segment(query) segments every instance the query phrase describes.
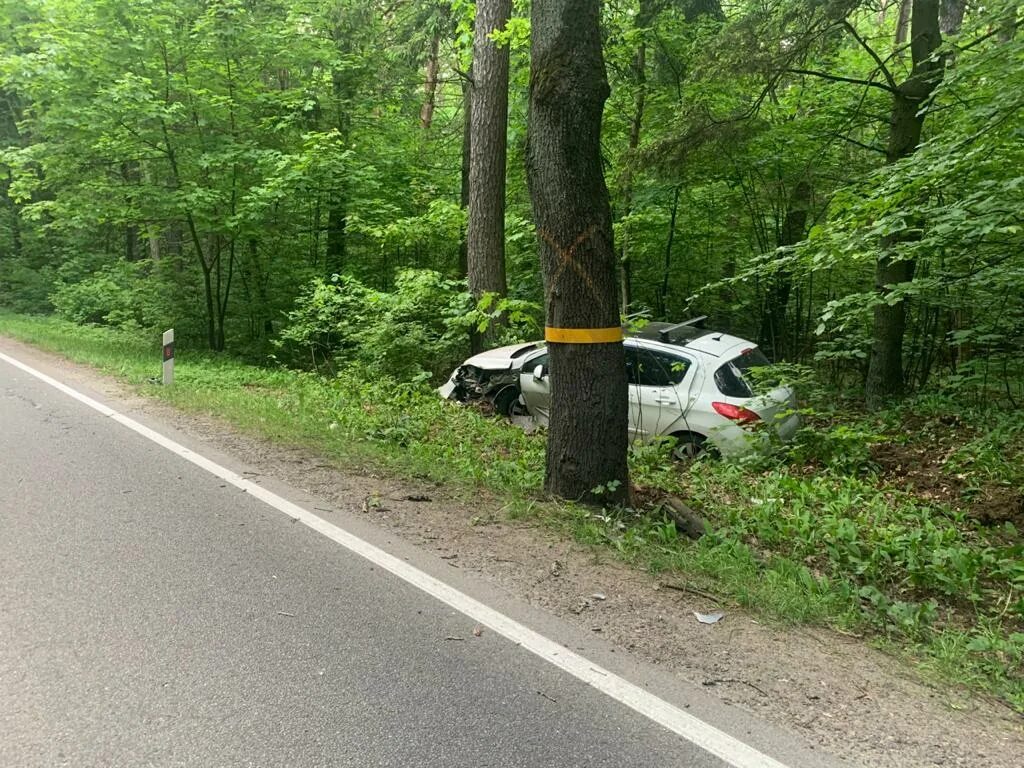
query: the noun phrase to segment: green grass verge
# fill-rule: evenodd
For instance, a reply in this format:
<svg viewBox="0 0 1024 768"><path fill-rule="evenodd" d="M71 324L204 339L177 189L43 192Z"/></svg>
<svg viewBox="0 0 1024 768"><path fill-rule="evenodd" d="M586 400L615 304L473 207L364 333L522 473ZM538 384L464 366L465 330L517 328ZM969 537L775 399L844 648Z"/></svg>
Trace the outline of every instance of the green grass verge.
<svg viewBox="0 0 1024 768"><path fill-rule="evenodd" d="M849 437L871 431L845 428L820 442L838 461L810 472L800 462L760 459L746 463L700 462L684 472L667 460L663 449L637 448L630 459L635 483L680 495L704 514L713 530L696 544L683 538L663 516L625 509L597 510L541 500L545 441L501 422L443 402L427 387L345 373L330 379L307 373L256 366L178 348L175 386L166 389L152 383L159 375L159 338L144 341L135 333L77 326L54 319L0 315L0 332L119 377L148 394L191 412L212 414L248 431L279 442L311 447L349 467L369 465L402 476L433 480L469 490L484 487L497 494L514 516L528 516L640 567L705 588L775 621L823 624L863 633L901 650L932 675L995 694L1024 712L1024 546L1012 525L993 529L977 525L947 506L925 502L906 491L887 486L869 473L851 472L849 459L861 449ZM1001 423L996 450L983 439L971 454L978 475L997 473L1019 431Z"/></svg>

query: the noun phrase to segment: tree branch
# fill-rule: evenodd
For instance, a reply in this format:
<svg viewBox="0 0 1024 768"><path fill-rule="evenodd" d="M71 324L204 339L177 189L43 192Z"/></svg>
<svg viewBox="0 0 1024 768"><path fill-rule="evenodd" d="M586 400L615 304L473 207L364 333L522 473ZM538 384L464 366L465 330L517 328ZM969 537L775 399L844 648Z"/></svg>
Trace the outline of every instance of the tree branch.
<svg viewBox="0 0 1024 768"><path fill-rule="evenodd" d="M833 137L866 150L884 155L887 153L885 148L861 142L846 135L837 134Z"/></svg>
<svg viewBox="0 0 1024 768"><path fill-rule="evenodd" d="M799 69L787 69L789 73L818 77L826 80L849 83L882 89L888 93L893 94L897 92L895 88L880 82L840 76L818 71Z"/></svg>
<svg viewBox="0 0 1024 768"><path fill-rule="evenodd" d="M895 92L898 86L893 76L877 53L856 30L854 26L844 19L841 24L855 39L877 64L881 73L885 78L891 91Z"/></svg>
<svg viewBox="0 0 1024 768"><path fill-rule="evenodd" d="M953 45L957 50L961 52L969 50L989 39L1002 33L1006 33L1009 30L1015 30L1024 25L1024 18L1014 20L1013 23L998 27L964 45Z"/></svg>

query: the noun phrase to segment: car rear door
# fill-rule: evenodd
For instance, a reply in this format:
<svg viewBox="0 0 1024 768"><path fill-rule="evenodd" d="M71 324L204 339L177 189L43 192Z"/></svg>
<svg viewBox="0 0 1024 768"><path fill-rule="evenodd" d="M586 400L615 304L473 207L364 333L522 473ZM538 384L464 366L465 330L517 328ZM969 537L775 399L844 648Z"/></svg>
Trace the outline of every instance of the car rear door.
<svg viewBox="0 0 1024 768"><path fill-rule="evenodd" d="M683 406L678 387L684 383L689 375L692 379L692 366L687 359L668 355L637 346L627 345L626 351L629 399L630 431L632 438L647 441L662 433L683 415Z"/></svg>

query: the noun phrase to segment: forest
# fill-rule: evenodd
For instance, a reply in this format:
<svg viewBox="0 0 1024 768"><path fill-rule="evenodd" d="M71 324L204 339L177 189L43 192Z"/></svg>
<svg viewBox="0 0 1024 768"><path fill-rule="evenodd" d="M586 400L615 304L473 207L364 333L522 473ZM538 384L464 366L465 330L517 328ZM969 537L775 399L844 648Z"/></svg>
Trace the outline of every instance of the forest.
<svg viewBox="0 0 1024 768"><path fill-rule="evenodd" d="M3 213L0 222L0 303L19 312L56 312L78 322L149 328L174 325L185 343L256 356L282 334L300 347L318 336L316 355L337 355L347 331L310 326L322 300L343 302L349 331L378 348L390 333L377 325L421 307L416 343L381 362L398 374L444 372L466 349L448 321L467 317L472 304L466 292L474 4L467 2L296 1L244 2L30 0L4 3L2 58ZM758 341L775 360L813 365L828 382L880 400L933 387L953 387L966 398L1021 400L1024 375L1017 352L1024 321L1020 299L1024 66L1015 3L974 7L961 0L917 2L786 2L722 5L715 0L647 0L602 5L603 50L611 93L604 112L600 153L611 196L623 311L673 320L706 313L718 327ZM529 65L529 9L519 2L495 38L507 55L507 181L501 185L503 237L481 242L499 274L476 279L516 318L540 322L542 287L524 166Z"/></svg>
<svg viewBox="0 0 1024 768"><path fill-rule="evenodd" d="M432 429L418 423L435 386L473 350L541 337L545 322L544 238L537 228L538 178L531 153L531 89L550 85L530 58L545 36L571 53L572 27L533 29L546 7L598 9L600 60L592 79L562 92L602 102L599 137L562 135L573 152L590 141L608 192L618 315L675 321L706 314L714 327L755 341L801 388L811 429L779 458L672 474L644 448L630 455L633 480L683 494L720 528L706 548L732 540L786 559L765 565L814 597L820 620L861 622L960 660L975 653L972 677L1024 709L1024 548L1016 527L1023 523L1024 355L1024 18L1016 0L610 0L601 4L561 0L285 0L0 0L0 310L12 317L51 315L128 339L153 338L173 326L180 351L297 374L303 404L372 396L406 415L323 416L334 428L414 452ZM536 488L536 442L482 425L465 444L498 451L492 466L451 470L501 489ZM585 519L578 530L635 555L665 531L652 528L623 544L623 518ZM767 502L754 512L721 502L754 482ZM455 435L476 415L446 416ZM321 394L327 380L346 394Z"/></svg>

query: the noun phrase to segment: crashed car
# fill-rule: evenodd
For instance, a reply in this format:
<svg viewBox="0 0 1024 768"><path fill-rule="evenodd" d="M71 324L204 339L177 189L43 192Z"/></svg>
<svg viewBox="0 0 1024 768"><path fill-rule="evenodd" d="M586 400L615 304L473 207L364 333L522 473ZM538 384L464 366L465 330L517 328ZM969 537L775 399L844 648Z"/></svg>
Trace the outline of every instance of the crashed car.
<svg viewBox="0 0 1024 768"><path fill-rule="evenodd" d="M769 384L753 374L770 363L754 343L732 335L696 327L696 320L678 324L652 323L635 332L628 330L624 341L629 389L629 428L632 439L650 442L663 437L674 437L674 455L683 460L711 450L723 456L746 453L771 439L770 431L783 441L791 438L799 426L795 393L791 387ZM551 379L546 348L542 341L499 348L472 357L459 367L439 390L440 396L461 402L489 400L497 412L507 415L528 414L537 422L544 425L549 417Z"/></svg>
<svg viewBox="0 0 1024 768"><path fill-rule="evenodd" d="M545 346L543 341L505 346L481 353L468 359L454 371L446 383L437 390L443 398L463 403L485 402L491 404L497 413L508 417L526 412L520 397L520 373L524 359Z"/></svg>

